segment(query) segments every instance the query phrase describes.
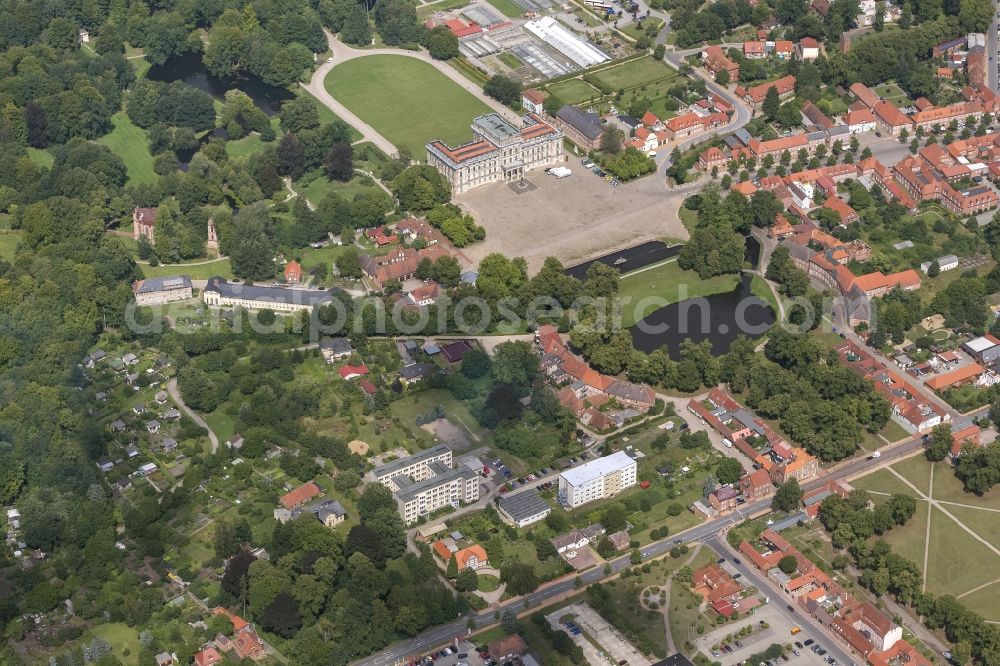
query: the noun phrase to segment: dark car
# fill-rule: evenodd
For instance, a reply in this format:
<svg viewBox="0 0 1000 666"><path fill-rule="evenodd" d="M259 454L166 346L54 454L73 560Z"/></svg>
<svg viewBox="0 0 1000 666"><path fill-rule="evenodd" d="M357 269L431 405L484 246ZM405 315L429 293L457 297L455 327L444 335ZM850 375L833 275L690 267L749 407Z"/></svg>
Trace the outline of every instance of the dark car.
<svg viewBox="0 0 1000 666"><path fill-rule="evenodd" d="M717 564L721 564L725 562L725 558L720 558L717 560Z"/></svg>
<svg viewBox="0 0 1000 666"><path fill-rule="evenodd" d="M808 639L804 641L804 645L806 646L810 646L811 645L815 642L814 639Z"/></svg>
<svg viewBox="0 0 1000 666"><path fill-rule="evenodd" d="M795 612L795 610L793 606L791 605L786 605L787 610L791 612Z"/></svg>
<svg viewBox="0 0 1000 666"><path fill-rule="evenodd" d="M794 645L798 648L802 648L804 643L796 641Z"/></svg>
<svg viewBox="0 0 1000 666"><path fill-rule="evenodd" d="M741 564L741 560L735 558L734 557L733 562L736 566L740 566Z"/></svg>

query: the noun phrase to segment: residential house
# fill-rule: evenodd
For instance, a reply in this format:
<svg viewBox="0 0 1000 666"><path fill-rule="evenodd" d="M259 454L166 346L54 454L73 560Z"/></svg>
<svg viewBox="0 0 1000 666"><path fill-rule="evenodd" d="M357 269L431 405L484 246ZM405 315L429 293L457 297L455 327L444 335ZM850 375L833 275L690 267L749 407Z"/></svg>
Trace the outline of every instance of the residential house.
<svg viewBox="0 0 1000 666"><path fill-rule="evenodd" d="M149 433L152 434L159 432L161 425L158 420L154 420L146 421L146 428Z"/></svg>
<svg viewBox="0 0 1000 666"><path fill-rule="evenodd" d="M559 554L575 551L587 546L601 536L605 531L603 527L596 523L582 529L576 528L565 534L549 539Z"/></svg>
<svg viewBox="0 0 1000 666"><path fill-rule="evenodd" d="M194 662L195 666L213 666L222 662L223 662L223 658L215 646L209 646L194 654Z"/></svg>
<svg viewBox="0 0 1000 666"><path fill-rule="evenodd" d="M973 423L965 427L957 430L953 430L952 436L953 442L950 452L952 459L955 460L962 455L963 451L967 449L974 449L981 446L981 441L982 429Z"/></svg>
<svg viewBox="0 0 1000 666"><path fill-rule="evenodd" d="M299 284L302 280L302 267L300 263L293 259L285 264L284 269L284 277L286 282L290 284Z"/></svg>
<svg viewBox="0 0 1000 666"><path fill-rule="evenodd" d="M359 388L368 396L372 396L376 394L378 390L376 385L370 381L366 379L361 379L358 383Z"/></svg>
<svg viewBox="0 0 1000 666"><path fill-rule="evenodd" d="M721 486L708 494L708 500L710 504L716 511L721 512L732 510L737 507L737 500L740 496L740 492L734 488L727 486Z"/></svg>
<svg viewBox="0 0 1000 666"><path fill-rule="evenodd" d="M874 115L869 109L865 108L856 110L848 111L845 117L845 121L849 128L850 134L855 134L875 131L876 125L876 120Z"/></svg>
<svg viewBox="0 0 1000 666"><path fill-rule="evenodd" d="M401 382L405 385L409 385L427 378L433 371L433 366L425 363L417 363L405 366L398 371L398 375Z"/></svg>
<svg viewBox="0 0 1000 666"><path fill-rule="evenodd" d="M821 50L821 45L818 41L811 37L803 37L798 43L797 48L800 59L804 61L811 61L819 58Z"/></svg>
<svg viewBox="0 0 1000 666"><path fill-rule="evenodd" d="M743 43L743 54L746 59L761 59L766 57L765 46L765 42L761 41L748 41Z"/></svg>
<svg viewBox="0 0 1000 666"><path fill-rule="evenodd" d="M841 224L845 226L856 222L860 220L860 216L848 203L838 196L833 195L827 198L822 207L831 210L837 214Z"/></svg>
<svg viewBox="0 0 1000 666"><path fill-rule="evenodd" d="M911 119L904 114L894 105L888 101L881 99L873 104L872 111L876 119L876 129L893 136L897 136L904 129L910 131L914 128Z"/></svg>
<svg viewBox="0 0 1000 666"><path fill-rule="evenodd" d="M782 101L794 96L796 79L792 74L774 81L747 88L740 85L736 87L735 94L740 97L750 106L755 110L761 107L771 87L776 89L780 100Z"/></svg>
<svg viewBox="0 0 1000 666"><path fill-rule="evenodd" d="M161 390L156 393L154 397L155 402L160 405L166 404L168 401L168 394L166 390Z"/></svg>
<svg viewBox="0 0 1000 666"><path fill-rule="evenodd" d="M280 497L279 501L284 508L289 509L297 508L309 500L321 494L321 490L315 482L309 481Z"/></svg>
<svg viewBox="0 0 1000 666"><path fill-rule="evenodd" d="M439 284L433 281L410 291L406 295L406 299L409 305L417 307L427 307L435 304L440 297L443 291Z"/></svg>
<svg viewBox="0 0 1000 666"><path fill-rule="evenodd" d="M626 550L629 548L631 540L627 530L622 530L608 535L608 539L613 545L616 552L621 552Z"/></svg>
<svg viewBox="0 0 1000 666"><path fill-rule="evenodd" d="M747 474L740 478L739 485L740 491L747 500L751 501L764 498L773 491L774 488L769 473L764 469L758 469L751 473Z"/></svg>
<svg viewBox="0 0 1000 666"><path fill-rule="evenodd" d="M715 168L721 169L725 168L729 160L728 156L718 147L713 146L701 153L699 157L698 168L703 171L708 172Z"/></svg>
<svg viewBox="0 0 1000 666"><path fill-rule="evenodd" d="M813 125L825 130L834 127L833 121L828 117L811 101L806 101L802 108L801 114Z"/></svg>
<svg viewBox="0 0 1000 666"><path fill-rule="evenodd" d="M369 374L369 370L363 362L357 365L347 364L338 369L338 373L342 379L348 381L360 377L365 376Z"/></svg>
<svg viewBox="0 0 1000 666"><path fill-rule="evenodd" d="M711 73L713 77L717 77L720 71L724 71L728 72L730 82L734 83L738 81L739 75L739 65L729 58L725 53L721 46L715 45L711 45L704 48L701 54L705 68Z"/></svg>
<svg viewBox="0 0 1000 666"><path fill-rule="evenodd" d="M225 647L224 651L232 650L238 659L250 658L256 660L264 655L264 646L252 625L238 615L233 614L221 607L215 607L212 615L225 615L229 617L233 626L233 634L231 639L224 641Z"/></svg>
<svg viewBox="0 0 1000 666"><path fill-rule="evenodd" d="M477 347L475 342L470 340L457 340L441 346L440 350L443 357L450 363L459 363L463 360L466 353Z"/></svg>
<svg viewBox="0 0 1000 666"><path fill-rule="evenodd" d="M232 449L241 449L244 443L244 439L242 435L237 433L230 438L225 442L227 448Z"/></svg>
<svg viewBox="0 0 1000 666"><path fill-rule="evenodd" d="M319 343L320 352L326 362L331 364L337 360L350 357L353 352L353 348L349 339L345 337L338 337L324 340Z"/></svg>
<svg viewBox="0 0 1000 666"><path fill-rule="evenodd" d="M538 89L533 88L522 91L521 98L522 104L522 108L531 113L540 114L544 114L544 102L547 97L546 93Z"/></svg>
<svg viewBox="0 0 1000 666"><path fill-rule="evenodd" d="M524 640L517 634L513 634L488 644L487 650L494 663L498 663L508 662L521 657L528 653L528 647Z"/></svg>

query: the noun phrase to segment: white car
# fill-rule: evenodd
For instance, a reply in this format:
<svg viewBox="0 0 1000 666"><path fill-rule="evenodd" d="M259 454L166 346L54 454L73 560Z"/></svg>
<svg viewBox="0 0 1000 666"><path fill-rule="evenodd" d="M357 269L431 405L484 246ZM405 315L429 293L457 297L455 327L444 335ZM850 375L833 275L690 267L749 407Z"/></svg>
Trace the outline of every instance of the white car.
<svg viewBox="0 0 1000 666"><path fill-rule="evenodd" d="M334 58L331 56L332 57L328 57L326 61L328 63L332 63L334 62Z"/></svg>

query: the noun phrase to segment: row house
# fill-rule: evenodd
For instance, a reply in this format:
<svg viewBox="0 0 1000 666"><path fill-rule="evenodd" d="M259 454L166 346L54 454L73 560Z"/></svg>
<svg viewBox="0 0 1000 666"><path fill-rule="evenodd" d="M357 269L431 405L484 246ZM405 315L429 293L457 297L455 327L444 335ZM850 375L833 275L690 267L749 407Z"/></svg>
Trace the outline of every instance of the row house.
<svg viewBox="0 0 1000 666"><path fill-rule="evenodd" d="M912 123L917 127L921 127L925 130L947 127L953 120L961 128L968 124L976 124L982 116L984 111L982 103L977 102L960 102L942 107L930 106L918 111L911 116Z"/></svg>
<svg viewBox="0 0 1000 666"><path fill-rule="evenodd" d="M833 121L827 116L814 104L808 100L803 106L801 112L804 117L814 126L824 129L831 129L834 125Z"/></svg>
<svg viewBox="0 0 1000 666"><path fill-rule="evenodd" d="M836 350L842 362L871 383L878 393L882 395L890 404L893 418L910 433L927 431L944 422L950 421L951 415L936 403L927 401L911 384L908 380L883 364L855 343L847 340Z"/></svg>
<svg viewBox="0 0 1000 666"><path fill-rule="evenodd" d="M854 134L875 131L876 125L876 119L872 111L866 108L856 110L848 111L845 117L845 122L849 129L850 134Z"/></svg>
<svg viewBox="0 0 1000 666"><path fill-rule="evenodd" d="M737 82L739 75L739 65L728 57L722 47L717 45L711 45L704 48L701 55L705 68L715 77L721 71L727 71L732 82Z"/></svg>
<svg viewBox="0 0 1000 666"><path fill-rule="evenodd" d="M728 122L728 115L719 111L706 115L702 115L692 112L673 118L666 122L664 133L667 140L678 140L713 129Z"/></svg>
<svg viewBox="0 0 1000 666"><path fill-rule="evenodd" d="M741 86L737 86L734 93L755 110L761 107L769 91L772 87L776 89L780 101L783 101L795 95L796 78L792 75L788 75L780 79L748 88Z"/></svg>
<svg viewBox="0 0 1000 666"><path fill-rule="evenodd" d="M876 120L876 127L882 132L896 137L903 129L912 130L912 121L893 104L885 100L879 100L873 105L872 110Z"/></svg>
<svg viewBox="0 0 1000 666"><path fill-rule="evenodd" d="M934 169L924 161L908 156L896 164L893 169L898 181L909 194L917 201L939 200L947 208L956 214L965 215L974 215L996 207L998 203L998 198L995 192L987 186L980 186L961 191L956 190L945 180L939 179Z"/></svg>
<svg viewBox="0 0 1000 666"><path fill-rule="evenodd" d="M822 207L834 211L838 216L842 225L848 225L857 222L860 218L857 212L846 202L838 196L832 195L827 198Z"/></svg>
<svg viewBox="0 0 1000 666"><path fill-rule="evenodd" d="M771 140L763 141L759 139L751 139L747 144L749 149L758 160L768 155L772 155L778 157L787 150L794 156L798 150L803 149L810 151L810 143L806 134L799 134Z"/></svg>
<svg viewBox="0 0 1000 666"><path fill-rule="evenodd" d="M853 96L867 108L874 111L875 104L883 99L880 96L863 84L859 82L855 82L848 88Z"/></svg>
<svg viewBox="0 0 1000 666"><path fill-rule="evenodd" d="M698 166L700 170L708 172L715 168L721 169L725 168L729 161L730 157L718 147L713 146L702 152L699 157Z"/></svg>

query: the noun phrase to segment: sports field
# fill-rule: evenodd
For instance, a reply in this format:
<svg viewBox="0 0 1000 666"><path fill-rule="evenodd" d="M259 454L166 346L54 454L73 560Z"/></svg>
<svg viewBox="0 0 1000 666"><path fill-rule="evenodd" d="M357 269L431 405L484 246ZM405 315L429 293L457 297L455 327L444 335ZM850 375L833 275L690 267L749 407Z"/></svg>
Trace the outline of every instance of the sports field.
<svg viewBox="0 0 1000 666"><path fill-rule="evenodd" d="M105 145L113 152L121 158L127 169L129 184L147 183L155 181L157 177L153 169L153 158L149 151L147 135L145 131L133 123L124 112L117 112L111 117L114 128L110 133L99 139L98 143Z"/></svg>
<svg viewBox="0 0 1000 666"><path fill-rule="evenodd" d="M375 55L347 61L333 68L324 82L328 92L397 146L407 146L415 158L425 155L425 143L438 138L453 145L471 140L470 122L477 116L492 111L489 107L436 70L432 65L410 57L391 55Z"/></svg>
<svg viewBox="0 0 1000 666"><path fill-rule="evenodd" d="M994 565L1000 556L1000 487L981 497L965 493L950 464L945 462L931 464L922 456L915 456L851 482L852 486L868 490L876 501L887 499L889 493L905 493L918 498L917 512L906 525L894 529L885 536L896 552L914 562L924 573L926 591L936 594L950 594L990 621L1000 622L1000 570Z"/></svg>

